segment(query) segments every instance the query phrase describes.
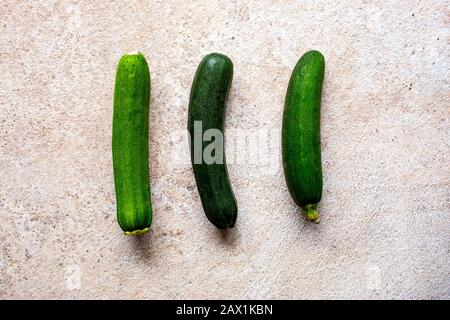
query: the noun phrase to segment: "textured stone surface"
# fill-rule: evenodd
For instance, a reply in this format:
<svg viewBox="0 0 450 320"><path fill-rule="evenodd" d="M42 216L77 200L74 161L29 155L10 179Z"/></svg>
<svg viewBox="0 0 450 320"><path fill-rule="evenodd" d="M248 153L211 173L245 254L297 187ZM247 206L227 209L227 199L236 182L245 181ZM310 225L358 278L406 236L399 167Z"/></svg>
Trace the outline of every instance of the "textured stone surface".
<svg viewBox="0 0 450 320"><path fill-rule="evenodd" d="M450 226L449 111L450 17L448 0L349 1L124 1L5 1L0 8L0 298L450 298ZM201 58L212 50L228 54L235 64L235 74L227 114L227 131L272 132L270 148L256 159L241 154L247 149L227 144L227 156L242 155L228 167L239 206L238 226L227 235L217 231L204 217L183 138L178 135L186 127L188 96L193 75ZM139 50L148 57L152 75L151 134L152 194L155 220L150 233L140 239L125 237L116 223L111 154L112 97L116 64L124 51ZM312 48L322 51L327 61L323 100L322 131L325 188L321 207L322 223L317 226L306 222L287 193L279 157L279 133L285 92L290 73L300 55Z"/></svg>

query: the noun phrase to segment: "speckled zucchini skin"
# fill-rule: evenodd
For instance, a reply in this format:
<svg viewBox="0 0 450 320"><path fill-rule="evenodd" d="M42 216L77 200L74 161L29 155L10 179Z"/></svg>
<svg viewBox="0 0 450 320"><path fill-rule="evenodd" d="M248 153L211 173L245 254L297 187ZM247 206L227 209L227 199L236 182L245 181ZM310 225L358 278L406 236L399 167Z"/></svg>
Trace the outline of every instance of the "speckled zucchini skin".
<svg viewBox="0 0 450 320"><path fill-rule="evenodd" d="M325 63L323 55L317 51L309 51L302 56L296 65L292 73L286 95L282 128L282 154L285 177L289 191L294 201L300 206L304 208L307 218L312 221L318 223L319 217L317 210L317 205L321 199L323 186L320 137L320 117L321 97L324 74Z"/></svg>
<svg viewBox="0 0 450 320"><path fill-rule="evenodd" d="M200 163L195 163L194 158L194 121L202 121L202 138L205 131L209 129L217 129L224 133L224 123L226 103L233 76L233 65L231 60L227 56L217 53L212 53L203 58L197 70L192 84L188 115L188 129L190 133L191 159L197 186L200 196L204 211L207 217L219 229L232 228L235 224L237 216L237 207L236 200L231 187L227 171L225 156L222 163L217 163L207 164L203 161ZM202 155L204 149L210 142L202 141Z"/></svg>
<svg viewBox="0 0 450 320"><path fill-rule="evenodd" d="M149 179L148 146L149 114L150 84L150 76L147 62L142 54L125 54L118 63L115 82L112 145L114 175L118 223L126 235L138 235L148 231L152 221L152 210Z"/></svg>

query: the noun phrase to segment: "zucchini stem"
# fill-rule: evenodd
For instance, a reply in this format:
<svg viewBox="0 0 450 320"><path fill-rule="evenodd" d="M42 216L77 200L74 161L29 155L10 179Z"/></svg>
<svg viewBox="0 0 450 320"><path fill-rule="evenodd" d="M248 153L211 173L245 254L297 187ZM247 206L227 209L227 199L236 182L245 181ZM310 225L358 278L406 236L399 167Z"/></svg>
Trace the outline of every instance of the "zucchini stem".
<svg viewBox="0 0 450 320"><path fill-rule="evenodd" d="M307 219L317 224L321 223L320 222L319 212L317 210L317 204L310 204L305 206L306 214Z"/></svg>
<svg viewBox="0 0 450 320"><path fill-rule="evenodd" d="M149 229L148 227L143 229L131 231L125 231L124 234L128 236L138 236L146 233L150 230Z"/></svg>

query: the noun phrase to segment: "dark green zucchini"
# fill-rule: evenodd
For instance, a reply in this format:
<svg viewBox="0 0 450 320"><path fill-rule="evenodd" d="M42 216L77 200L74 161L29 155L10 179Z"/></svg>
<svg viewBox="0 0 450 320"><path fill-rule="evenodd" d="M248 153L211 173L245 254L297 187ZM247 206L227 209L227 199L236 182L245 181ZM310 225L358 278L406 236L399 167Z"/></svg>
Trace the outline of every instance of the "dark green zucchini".
<svg viewBox="0 0 450 320"><path fill-rule="evenodd" d="M325 63L323 55L317 51L309 51L300 58L292 73L286 95L282 129L282 154L285 177L289 191L294 201L305 210L306 218L319 224L319 215L317 209L317 205L321 199L323 186L320 137L320 115L321 97Z"/></svg>
<svg viewBox="0 0 450 320"><path fill-rule="evenodd" d="M149 180L148 147L149 113L150 85L150 76L147 62L144 56L139 53L125 54L119 62L117 69L115 83L112 145L113 163L118 223L126 235L138 235L148 231L152 221L152 210Z"/></svg>
<svg viewBox="0 0 450 320"><path fill-rule="evenodd" d="M218 229L233 228L237 217L237 204L229 181L224 152L221 155L220 160L211 163L204 158L206 148L212 142L204 140L204 135L207 130L214 129L222 134L222 139L218 142L222 147L223 151L224 141L223 137L225 112L226 103L233 76L233 62L226 56L215 52L204 57L197 69L191 88L188 116L188 128L190 135L191 161L197 185L204 211L207 217Z"/></svg>

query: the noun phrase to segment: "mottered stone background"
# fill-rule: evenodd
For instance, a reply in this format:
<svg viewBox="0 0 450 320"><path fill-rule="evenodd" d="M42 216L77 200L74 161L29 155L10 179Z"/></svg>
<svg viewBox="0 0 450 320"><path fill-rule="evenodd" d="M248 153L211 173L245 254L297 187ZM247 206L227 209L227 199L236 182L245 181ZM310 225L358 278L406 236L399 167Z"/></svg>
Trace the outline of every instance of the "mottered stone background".
<svg viewBox="0 0 450 320"><path fill-rule="evenodd" d="M91 1L3 1L0 5L0 298L425 298L450 299L450 201L449 132L450 2L441 0L353 1ZM219 232L205 219L191 171L185 133L190 85L201 57L212 51L224 52L234 61L235 73L227 111L226 131L244 139L244 146L236 146L233 139L227 139L230 178L240 207L237 227L227 233ZM150 156L154 221L150 234L140 238L124 237L116 222L111 150L112 98L116 64L123 53L134 50L142 51L149 61L152 77ZM319 226L306 222L288 194L279 157L280 130L284 97L291 71L301 54L312 48L322 51L327 61L322 108L324 191L320 209L322 218ZM269 139L259 147L251 142L258 132Z"/></svg>

